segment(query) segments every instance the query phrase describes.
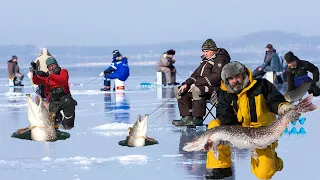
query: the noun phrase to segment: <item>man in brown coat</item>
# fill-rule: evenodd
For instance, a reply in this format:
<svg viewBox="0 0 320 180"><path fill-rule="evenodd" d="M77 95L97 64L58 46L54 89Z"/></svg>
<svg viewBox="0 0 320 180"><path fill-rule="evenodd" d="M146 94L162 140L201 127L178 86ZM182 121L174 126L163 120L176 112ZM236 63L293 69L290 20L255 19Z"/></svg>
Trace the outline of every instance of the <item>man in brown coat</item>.
<svg viewBox="0 0 320 180"><path fill-rule="evenodd" d="M14 86L23 86L25 85L21 84L22 81L24 77L25 76L21 73L20 72L17 60L18 60L18 57L14 55L13 55L11 60L8 61L8 67L7 65L8 75L9 79L13 80L14 84Z"/></svg>
<svg viewBox="0 0 320 180"><path fill-rule="evenodd" d="M173 120L172 124L176 126L186 126L193 125L197 126L203 124L203 116L205 116L206 110L206 100L210 98L214 90L218 93L219 89L220 91L221 73L222 69L225 64L229 63L231 59L229 53L223 48L217 48L216 43L211 39L207 39L202 46L203 55L200 65L186 81L179 88L175 87L175 95L177 96L179 109L181 117L181 120Z"/></svg>

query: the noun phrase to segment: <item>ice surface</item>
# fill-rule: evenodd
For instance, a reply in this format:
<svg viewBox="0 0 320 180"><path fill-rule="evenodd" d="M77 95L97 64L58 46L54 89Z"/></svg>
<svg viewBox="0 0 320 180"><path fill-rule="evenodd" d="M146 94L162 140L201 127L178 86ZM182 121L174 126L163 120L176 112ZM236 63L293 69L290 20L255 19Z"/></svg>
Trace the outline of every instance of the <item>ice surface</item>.
<svg viewBox="0 0 320 180"><path fill-rule="evenodd" d="M93 81L105 67L81 67L69 69L70 75L71 90L73 97L77 100L75 128L66 132L72 136L64 141L49 142L45 143L11 138L12 133L18 129L28 126L26 99L24 93L33 93L29 78L24 80L25 86L20 90L16 88L15 93L10 94L7 79L0 78L0 143L0 169L1 179L44 179L48 180L55 179L67 180L71 179L88 180L113 179L151 179L156 180L171 179L175 180L192 179L204 179L205 170L206 152L189 153L182 151L182 146L197 135L201 134L204 130L190 131L182 128L172 127L171 120L180 118L176 101L173 97L173 89L160 87L140 87L141 82L155 83L156 74L153 66L132 66L131 75L126 83L126 89L124 93L108 92L103 92L99 90L103 85L103 81L99 78ZM288 179L292 180L299 179L317 179L320 146L318 111L303 115L307 120L303 126L297 123L296 128L304 127L307 135L291 134L284 134L279 141L279 146L276 150L278 154L284 161L284 169L276 173L273 179ZM119 141L124 140L128 133L128 127L132 126L137 118L138 114L144 115L150 113L168 99L169 101L150 116L148 122L148 136L156 139L160 144L151 146L132 148L118 145ZM242 179L251 180L256 178L250 171L250 151L233 149L232 154L234 176L227 179ZM177 78L179 82L188 77L195 67L191 66L181 67L177 66L178 74ZM3 77L7 75L6 69L0 69L0 73ZM320 105L319 98L314 98L315 103ZM208 123L213 117L209 116L204 123ZM288 127L289 131L294 127L291 123ZM281 91L286 87L278 87ZM28 70L22 69L25 74Z"/></svg>

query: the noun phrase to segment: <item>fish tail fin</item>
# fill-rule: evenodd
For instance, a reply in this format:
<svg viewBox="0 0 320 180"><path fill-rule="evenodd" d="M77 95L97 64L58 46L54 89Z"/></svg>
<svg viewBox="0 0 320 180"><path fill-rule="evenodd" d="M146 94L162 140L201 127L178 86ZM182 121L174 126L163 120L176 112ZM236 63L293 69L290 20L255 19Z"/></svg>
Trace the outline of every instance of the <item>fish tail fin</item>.
<svg viewBox="0 0 320 180"><path fill-rule="evenodd" d="M203 150L205 145L208 141L209 140L209 136L207 135L202 135L200 136L195 138L193 141L186 143L182 149L183 150L187 152L198 151Z"/></svg>
<svg viewBox="0 0 320 180"><path fill-rule="evenodd" d="M318 107L316 105L312 104L312 100L313 96L311 93L310 95L303 99L296 105L297 111L298 112L303 113L311 111L318 109Z"/></svg>

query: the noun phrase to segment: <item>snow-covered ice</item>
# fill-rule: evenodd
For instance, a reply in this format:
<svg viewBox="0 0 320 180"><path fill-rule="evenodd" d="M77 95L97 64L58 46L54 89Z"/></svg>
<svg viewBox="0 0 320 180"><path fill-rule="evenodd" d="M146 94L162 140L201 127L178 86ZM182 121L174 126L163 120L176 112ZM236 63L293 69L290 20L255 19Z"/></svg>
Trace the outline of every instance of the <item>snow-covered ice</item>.
<svg viewBox="0 0 320 180"><path fill-rule="evenodd" d="M38 142L11 138L12 133L18 129L28 126L26 101L24 93L34 93L28 78L24 80L25 86L20 93L18 88L15 93L8 93L9 89L6 78L0 78L0 85L0 169L1 179L44 179L48 180L57 179L103 180L108 179L151 179L156 180L171 179L176 180L181 179L204 179L205 170L206 152L189 153L182 151L182 145L204 131L190 131L172 126L171 121L179 118L179 112L175 98L170 99L173 95L173 88L149 87L140 87L141 82L155 83L156 74L153 66L131 66L131 75L126 83L126 89L124 93L108 92L103 92L99 90L103 85L103 81L99 78L91 82L100 72L105 67L85 67L69 68L72 95L77 100L75 128L67 131L71 136L68 140L52 142ZM306 131L306 135L294 134L284 134L279 141L279 146L276 150L278 154L284 161L284 169L276 173L273 179L315 179L319 176L318 167L320 147L319 122L318 111L303 115L307 119L304 125L296 124L297 132L302 126ZM147 135L157 140L159 144L143 147L131 148L118 145L119 141L124 140L128 133L128 128L136 121L138 114L144 115L150 113L168 99L169 101L149 117ZM232 155L234 175L230 179L244 179L249 180L257 178L251 173L250 164L250 153L246 150L232 149ZM188 77L195 67L191 66L177 67L178 73L177 78L179 82ZM6 77L6 69L0 69L1 77ZM315 104L320 105L319 98L314 98ZM208 123L213 117L209 116L204 123ZM289 132L294 126L290 124L288 128ZM21 70L26 74L26 69Z"/></svg>

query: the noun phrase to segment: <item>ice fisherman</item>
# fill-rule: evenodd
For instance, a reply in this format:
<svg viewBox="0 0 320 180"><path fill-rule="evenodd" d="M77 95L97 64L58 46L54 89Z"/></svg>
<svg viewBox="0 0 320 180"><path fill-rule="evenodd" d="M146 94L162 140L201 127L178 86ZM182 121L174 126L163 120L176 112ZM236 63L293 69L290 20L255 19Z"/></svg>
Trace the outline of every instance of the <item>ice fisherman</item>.
<svg viewBox="0 0 320 180"><path fill-rule="evenodd" d="M58 63L54 57L50 56L46 59L46 65L48 69L48 73L41 70L37 70L37 66L35 62L31 62L30 70L33 72L32 80L34 84L39 85L45 85L44 91L46 99L49 103L48 107L49 111L55 114L55 128L58 128L60 123L64 129L70 129L74 127L75 115L75 107L77 103L72 97L70 91L69 82L69 77L68 70L60 67Z"/></svg>
<svg viewBox="0 0 320 180"><path fill-rule="evenodd" d="M286 71L287 77L287 81L288 87L287 91L289 92L289 91L293 90L301 85L305 82L311 82L311 86L308 91L311 95L311 93L315 96L319 96L320 94L320 90L318 86L316 84L319 80L319 69L313 64L308 61L304 60L301 60L290 51L284 55L284 58L288 65L288 67ZM308 72L312 73L313 77L312 79L308 76Z"/></svg>
<svg viewBox="0 0 320 180"><path fill-rule="evenodd" d="M161 72L165 73L166 81L167 85L178 85L180 84L176 82L176 74L177 72L175 67L173 64L177 61L174 59L173 58L175 54L175 50L171 49L169 49L160 56L159 60L156 65L156 70L157 72Z"/></svg>
<svg viewBox="0 0 320 180"><path fill-rule="evenodd" d="M263 64L259 67L253 72L253 77L256 78L262 78L266 72L273 72L273 77L275 82L277 83L277 76L276 72L282 72L283 69L279 56L274 48L272 44L267 44L266 48L265 46L265 50L266 50Z"/></svg>
<svg viewBox="0 0 320 180"><path fill-rule="evenodd" d="M197 126L203 124L203 116L205 116L206 110L206 100L210 98L213 92L214 91L218 92L220 89L221 76L220 75L222 69L225 64L229 63L231 59L229 53L223 48L217 48L216 43L212 39L208 39L202 44L202 49L203 53L202 60L199 66L193 73L179 88L175 87L175 94L178 101L178 105L180 113L181 119L179 120L173 120L172 124L176 126L186 126L193 125Z"/></svg>
<svg viewBox="0 0 320 180"><path fill-rule="evenodd" d="M284 97L276 88L272 83L265 79L260 79L254 80L251 71L239 62L233 61L224 66L221 73L221 90L219 94L216 112L217 119L212 120L208 125L208 129L214 128L221 125L240 125L244 127L249 127L253 128L265 126L276 120L276 114L281 114L295 107L287 102ZM271 179L274 174L278 171L281 171L283 167L283 163L282 159L278 157L275 151L278 145L277 141L271 145L264 149L257 149L256 151L258 156L257 160L251 157L251 170L256 177L260 179ZM232 165L230 147L225 145L219 145L219 160L215 159L212 149L207 153L206 170L207 168L206 178L221 179L232 175L231 167Z"/></svg>
<svg viewBox="0 0 320 180"><path fill-rule="evenodd" d="M109 91L110 89L111 82L109 81L112 79L118 79L122 81L126 81L130 74L128 62L128 58L121 55L119 51L120 50L114 50L113 53L113 60L111 64L107 69L100 73L101 78L102 77L104 76L105 77L104 84L104 88L99 89L102 91Z"/></svg>
<svg viewBox="0 0 320 180"><path fill-rule="evenodd" d="M7 67L8 75L9 79L13 81L15 87L16 86L25 86L22 83L23 77L24 79L24 74L21 73L20 70L18 63L18 57L15 55L13 55L11 59L7 63Z"/></svg>

